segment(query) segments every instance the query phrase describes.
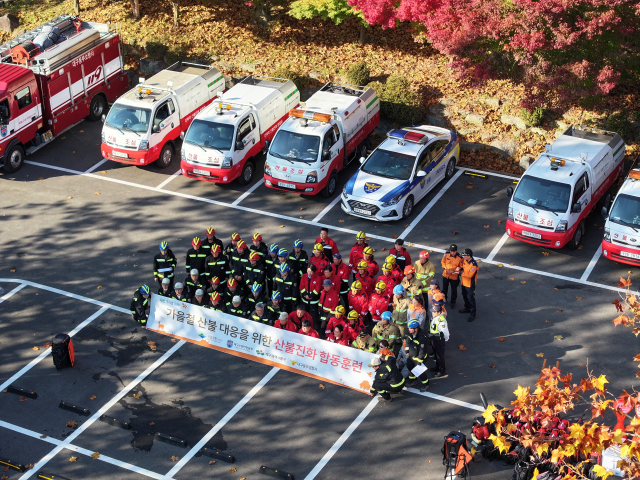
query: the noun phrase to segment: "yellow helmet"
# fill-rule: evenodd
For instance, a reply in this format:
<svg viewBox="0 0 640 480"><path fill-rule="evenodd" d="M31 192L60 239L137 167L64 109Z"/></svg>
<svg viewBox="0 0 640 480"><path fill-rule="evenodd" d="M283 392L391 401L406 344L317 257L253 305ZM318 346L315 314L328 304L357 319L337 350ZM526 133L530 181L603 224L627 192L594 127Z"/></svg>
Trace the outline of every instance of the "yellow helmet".
<svg viewBox="0 0 640 480"><path fill-rule="evenodd" d="M338 305L335 309L335 311L334 311L336 315L343 315L345 314L345 310L344 306L340 305Z"/></svg>
<svg viewBox="0 0 640 480"><path fill-rule="evenodd" d="M359 231L356 236L356 240L364 240L366 239L366 235L365 232L361 231Z"/></svg>
<svg viewBox="0 0 640 480"><path fill-rule="evenodd" d="M362 287L362 285L360 281L357 280L352 283L351 288L352 290L357 292L361 291Z"/></svg>
<svg viewBox="0 0 640 480"><path fill-rule="evenodd" d="M358 263L358 269L367 269L368 267L368 265L366 261L362 260Z"/></svg>
<svg viewBox="0 0 640 480"><path fill-rule="evenodd" d="M353 310L351 310L348 315L348 318L351 319L357 319L358 317L359 316L357 311Z"/></svg>
<svg viewBox="0 0 640 480"><path fill-rule="evenodd" d="M363 253L365 255L373 255L373 249L369 246L368 246L364 248Z"/></svg>
<svg viewBox="0 0 640 480"><path fill-rule="evenodd" d="M382 291L386 290L386 283L382 281L381 281L377 283L375 288L377 292L378 290Z"/></svg>
<svg viewBox="0 0 640 480"><path fill-rule="evenodd" d="M318 243L314 245L313 250L319 252L323 252L324 250L322 244Z"/></svg>
<svg viewBox="0 0 640 480"><path fill-rule="evenodd" d="M393 265L397 264L396 263L396 259L394 256L390 255L386 257L385 262L386 263Z"/></svg>
<svg viewBox="0 0 640 480"><path fill-rule="evenodd" d="M393 270L393 266L391 264L387 263L385 263L382 268L383 271L391 271Z"/></svg>

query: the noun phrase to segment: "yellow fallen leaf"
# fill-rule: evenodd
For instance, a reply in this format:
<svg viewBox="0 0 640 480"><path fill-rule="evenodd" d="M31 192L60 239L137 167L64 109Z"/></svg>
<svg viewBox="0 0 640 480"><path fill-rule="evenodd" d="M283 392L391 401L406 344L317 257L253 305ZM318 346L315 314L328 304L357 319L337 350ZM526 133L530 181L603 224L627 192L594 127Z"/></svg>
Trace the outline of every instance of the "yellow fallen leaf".
<svg viewBox="0 0 640 480"><path fill-rule="evenodd" d="M319 388L324 389L325 389L325 386L323 384L319 384Z"/></svg>
<svg viewBox="0 0 640 480"><path fill-rule="evenodd" d="M175 343L177 342L177 339L176 338L172 338L171 341Z"/></svg>
<svg viewBox="0 0 640 480"><path fill-rule="evenodd" d="M84 130L80 130L79 133L84 133Z"/></svg>
<svg viewBox="0 0 640 480"><path fill-rule="evenodd" d="M68 460L71 462L77 462L77 457L73 456Z"/></svg>
<svg viewBox="0 0 640 480"><path fill-rule="evenodd" d="M526 281L522 281L519 283L523 284L526 284Z"/></svg>
<svg viewBox="0 0 640 480"><path fill-rule="evenodd" d="M32 347L32 350L36 350L36 351L40 349L40 347L36 346Z"/></svg>
<svg viewBox="0 0 640 480"><path fill-rule="evenodd" d="M174 462L178 461L180 457L175 456L171 456L171 460Z"/></svg>
<svg viewBox="0 0 640 480"><path fill-rule="evenodd" d="M39 177L38 179L39 181L43 181L45 179L43 177Z"/></svg>
<svg viewBox="0 0 640 480"><path fill-rule="evenodd" d="M301 212L303 210L305 210L305 207L300 207Z"/></svg>
<svg viewBox="0 0 640 480"><path fill-rule="evenodd" d="M16 271L16 269L15 268L11 268L10 271L11 273L15 273Z"/></svg>
<svg viewBox="0 0 640 480"><path fill-rule="evenodd" d="M74 197L71 196L67 196L67 199L71 199Z"/></svg>
<svg viewBox="0 0 640 480"><path fill-rule="evenodd" d="M577 364L581 367L584 367L584 364L582 363Z"/></svg>
<svg viewBox="0 0 640 480"><path fill-rule="evenodd" d="M544 357L544 353L541 352L541 353L536 354L537 357Z"/></svg>
<svg viewBox="0 0 640 480"><path fill-rule="evenodd" d="M545 323L550 323L550 321L549 320L545 320Z"/></svg>
<svg viewBox="0 0 640 480"><path fill-rule="evenodd" d="M557 290L559 289L554 287L554 290L557 291L559 291Z"/></svg>
<svg viewBox="0 0 640 480"><path fill-rule="evenodd" d="M279 228L284 228L284 225L280 225Z"/></svg>
<svg viewBox="0 0 640 480"><path fill-rule="evenodd" d="M558 340L562 340L563 338L563 336L561 335L558 335L554 336L554 339Z"/></svg>
<svg viewBox="0 0 640 480"><path fill-rule="evenodd" d="M137 399L140 398L141 394L138 392L137 392L133 394L133 397Z"/></svg>
<svg viewBox="0 0 640 480"><path fill-rule="evenodd" d="M423 419L419 419L419 421L423 421Z"/></svg>
<svg viewBox="0 0 640 480"><path fill-rule="evenodd" d="M99 458L100 457L100 453L98 452L93 452L95 453L91 454L91 458L95 460Z"/></svg>
<svg viewBox="0 0 640 480"><path fill-rule="evenodd" d="M583 300L581 299L583 298L578 296L575 298L579 301Z"/></svg>
<svg viewBox="0 0 640 480"><path fill-rule="evenodd" d="M98 397L96 395L92 395L90 398L90 400L94 400Z"/></svg>
<svg viewBox="0 0 640 480"><path fill-rule="evenodd" d="M484 228L490 228L490 225L484 225Z"/></svg>
<svg viewBox="0 0 640 480"><path fill-rule="evenodd" d="M515 281L515 278L512 277L508 279L511 281Z"/></svg>
<svg viewBox="0 0 640 480"><path fill-rule="evenodd" d="M93 194L97 195L100 195L100 192L96 192Z"/></svg>
<svg viewBox="0 0 640 480"><path fill-rule="evenodd" d="M100 173L104 175L108 174L107 173L107 171L101 171Z"/></svg>
<svg viewBox="0 0 640 480"><path fill-rule="evenodd" d="M232 473L236 472L238 470L234 467L233 467L228 470Z"/></svg>
<svg viewBox="0 0 640 480"><path fill-rule="evenodd" d="M462 344L460 344L458 348L460 349L458 350L465 351L468 349Z"/></svg>
<svg viewBox="0 0 640 480"><path fill-rule="evenodd" d="M71 428L75 428L77 426L77 422L75 421L70 421L66 423L66 426Z"/></svg>
<svg viewBox="0 0 640 480"><path fill-rule="evenodd" d="M502 267L505 265L498 263L497 265L498 267Z"/></svg>
<svg viewBox="0 0 640 480"><path fill-rule="evenodd" d="M344 223L345 221L341 219L340 221L339 219L339 223Z"/></svg>
<svg viewBox="0 0 640 480"><path fill-rule="evenodd" d="M549 256L550 254L550 252L544 251L541 253L545 256Z"/></svg>
<svg viewBox="0 0 640 480"><path fill-rule="evenodd" d="M103 288L102 285L98 285L97 288L98 289L102 289Z"/></svg>
<svg viewBox="0 0 640 480"><path fill-rule="evenodd" d="M511 263L508 265L513 266L514 266L514 263Z"/></svg>
<svg viewBox="0 0 640 480"><path fill-rule="evenodd" d="M497 223L497 224L501 225L499 224L502 224L502 220L498 220Z"/></svg>

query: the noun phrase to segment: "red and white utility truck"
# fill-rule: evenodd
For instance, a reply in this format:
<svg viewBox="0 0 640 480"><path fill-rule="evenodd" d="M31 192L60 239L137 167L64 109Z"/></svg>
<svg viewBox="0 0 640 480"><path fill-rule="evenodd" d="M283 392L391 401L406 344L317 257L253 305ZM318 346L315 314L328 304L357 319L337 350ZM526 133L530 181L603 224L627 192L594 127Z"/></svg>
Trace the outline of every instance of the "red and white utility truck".
<svg viewBox="0 0 640 480"><path fill-rule="evenodd" d="M139 85L118 98L105 118L102 134L102 156L107 159L140 166L147 165L155 161L158 167L164 168L168 167L177 148L174 142L189 126L196 115L224 91L225 83L224 77L215 67L183 62L178 62L146 80L140 79Z"/></svg>
<svg viewBox="0 0 640 480"><path fill-rule="evenodd" d="M119 34L110 31L108 24L85 22L77 17L61 15L5 44L0 46L0 162L6 172L14 172L21 168L26 154L31 154L86 117L94 121L100 119L109 102L113 101L128 88L128 79L124 73Z"/></svg>
<svg viewBox="0 0 640 480"><path fill-rule="evenodd" d="M551 144L546 149L524 173L514 191L512 187L507 188L507 194L510 198L506 231L510 237L529 243L552 248L562 248L567 242L572 249L578 248L585 232L586 216L598 205L608 205L612 195L612 187L617 179L622 175L625 146L623 139L616 133L578 125L570 127Z"/></svg>
<svg viewBox="0 0 640 480"><path fill-rule="evenodd" d="M380 122L380 100L372 88L329 82L311 96L307 102L289 113L289 119L279 128L268 150L264 176L266 186L278 190L295 192L306 195L314 195L321 192L327 197L332 196L336 190L338 173L342 170L355 158L365 157L368 145L367 137Z"/></svg>
<svg viewBox="0 0 640 480"><path fill-rule="evenodd" d="M269 77L249 76L223 94L220 99L200 112L193 121L185 135L181 153L181 167L183 176L218 183L229 183L237 178L240 185L245 185L251 181L256 168L254 159L260 152L264 151L278 129L288 117L288 111L299 104L300 94L294 83L288 80Z"/></svg>
<svg viewBox="0 0 640 480"><path fill-rule="evenodd" d="M623 183L610 207L606 203L602 208L602 213L606 220L604 228L604 238L602 244L602 254L607 258L615 261L632 265L640 266L640 169L632 169Z"/></svg>

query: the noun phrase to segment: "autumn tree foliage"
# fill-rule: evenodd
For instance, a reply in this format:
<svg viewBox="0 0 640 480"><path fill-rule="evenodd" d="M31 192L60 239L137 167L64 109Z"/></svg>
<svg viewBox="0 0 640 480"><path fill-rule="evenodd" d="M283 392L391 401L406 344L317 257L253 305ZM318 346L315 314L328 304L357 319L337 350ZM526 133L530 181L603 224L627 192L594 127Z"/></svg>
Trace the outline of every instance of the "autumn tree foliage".
<svg viewBox="0 0 640 480"><path fill-rule="evenodd" d="M349 4L362 12L366 21L387 28L394 28L402 21L414 22L437 50L451 58L451 65L459 74L477 79L484 79L506 75L524 82L530 89L529 108L545 103L565 102L586 96L609 93L620 80L622 75L637 77L639 65L640 0L356 0L348 0Z"/></svg>
<svg viewBox="0 0 640 480"><path fill-rule="evenodd" d="M359 26L359 43L365 43L367 22L364 19L363 13L351 7L346 0L295 0L290 4L288 13L295 18L300 19L307 19L320 18L323 20L330 20L339 25L349 18L357 18Z"/></svg>

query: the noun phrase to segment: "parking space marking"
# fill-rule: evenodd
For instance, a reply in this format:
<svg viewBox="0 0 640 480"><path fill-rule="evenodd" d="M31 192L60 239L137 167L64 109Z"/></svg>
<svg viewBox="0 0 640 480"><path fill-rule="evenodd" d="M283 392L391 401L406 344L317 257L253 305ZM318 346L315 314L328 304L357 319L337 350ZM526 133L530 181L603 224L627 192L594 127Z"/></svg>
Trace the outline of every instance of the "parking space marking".
<svg viewBox="0 0 640 480"><path fill-rule="evenodd" d="M169 350L117 394L86 421L75 430L59 445L37 462L37 469L30 470L26 473L21 478L25 480L36 474L37 471L45 465L63 449L69 447L76 438L110 409L113 405L119 401L132 390L149 375L159 367L175 353L180 348L187 342L183 340L181 340Z"/></svg>
<svg viewBox="0 0 640 480"><path fill-rule="evenodd" d="M8 299L28 285L26 283L22 283L1 297L0 298L0 303L1 303Z"/></svg>
<svg viewBox="0 0 640 480"><path fill-rule="evenodd" d="M109 160L107 159L102 159L102 160L91 167L84 172L85 173L90 173L92 172Z"/></svg>
<svg viewBox="0 0 640 480"><path fill-rule="evenodd" d="M305 478L305 480L313 480L342 446L351 435L379 402L378 397L373 397L371 400L359 415L343 433L330 449L325 454L322 458Z"/></svg>
<svg viewBox="0 0 640 480"><path fill-rule="evenodd" d="M263 379L250 390L215 426L195 445L179 461L163 478L170 479L180 471L192 457L196 455L206 443L224 427L242 407L246 405L280 369L274 366L263 378Z"/></svg>
<svg viewBox="0 0 640 480"><path fill-rule="evenodd" d="M509 237L507 233L505 232L501 238L497 243L489 254L486 259L487 261L491 261L499 251L502 247Z"/></svg>
<svg viewBox="0 0 640 480"><path fill-rule="evenodd" d="M430 210L435 204L465 171L464 169L460 169L445 185L434 197L418 216L411 223L400 235L399 238L406 239L408 234L411 232Z"/></svg>
<svg viewBox="0 0 640 480"><path fill-rule="evenodd" d="M43 435L39 433L4 421L0 420L0 427L34 438L56 445L63 443L60 440L46 436L43 439Z"/></svg>
<svg viewBox="0 0 640 480"><path fill-rule="evenodd" d="M412 388L406 388L406 391L419 395L423 396L444 402L460 406L477 411L483 412L486 410L481 406L475 405L470 403L458 400L448 397L432 393L426 392L422 392L418 389Z"/></svg>
<svg viewBox="0 0 640 480"><path fill-rule="evenodd" d="M520 178L521 177L512 176L504 174L478 170L476 169L465 167L459 167L462 169L466 171L480 174L485 175L512 180L519 180Z"/></svg>
<svg viewBox="0 0 640 480"><path fill-rule="evenodd" d="M602 245L599 245L597 250L588 265L581 277L580 280L582 281L586 281L591 273L602 254Z"/></svg>
<svg viewBox="0 0 640 480"><path fill-rule="evenodd" d="M235 206L237 205L249 195L264 183L264 176L262 179L255 184L249 189L245 192L237 199L230 205Z"/></svg>
<svg viewBox="0 0 640 480"><path fill-rule="evenodd" d="M48 347L46 350L24 367L6 381L0 385L0 392L6 388L45 358L47 356L51 353L51 347ZM79 331L107 310L107 307L101 307L100 309L74 328L68 335L72 337Z"/></svg>
<svg viewBox="0 0 640 480"><path fill-rule="evenodd" d="M174 173L168 178L161 183L161 184L154 188L160 190L179 175L181 174L181 169L180 169Z"/></svg>
<svg viewBox="0 0 640 480"><path fill-rule="evenodd" d="M342 194L338 195L336 199L335 199L320 212L312 221L313 222L317 222L329 212L341 199L341 195Z"/></svg>

